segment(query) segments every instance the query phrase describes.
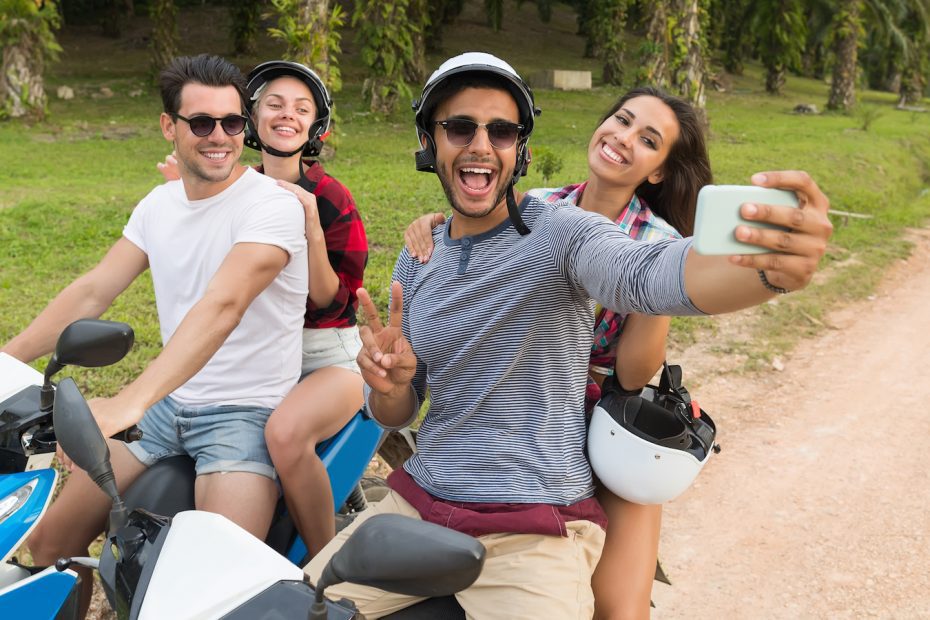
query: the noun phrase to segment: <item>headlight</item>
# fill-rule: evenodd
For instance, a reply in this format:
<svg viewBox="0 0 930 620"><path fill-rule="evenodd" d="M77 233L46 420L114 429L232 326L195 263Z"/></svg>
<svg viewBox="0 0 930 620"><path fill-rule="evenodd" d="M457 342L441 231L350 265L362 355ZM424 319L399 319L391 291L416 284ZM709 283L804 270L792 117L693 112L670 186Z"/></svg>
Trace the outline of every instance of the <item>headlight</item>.
<svg viewBox="0 0 930 620"><path fill-rule="evenodd" d="M35 490L38 482L38 478L33 478L28 482L15 490L11 493L0 499L0 524L4 523L7 519L27 503L29 498Z"/></svg>

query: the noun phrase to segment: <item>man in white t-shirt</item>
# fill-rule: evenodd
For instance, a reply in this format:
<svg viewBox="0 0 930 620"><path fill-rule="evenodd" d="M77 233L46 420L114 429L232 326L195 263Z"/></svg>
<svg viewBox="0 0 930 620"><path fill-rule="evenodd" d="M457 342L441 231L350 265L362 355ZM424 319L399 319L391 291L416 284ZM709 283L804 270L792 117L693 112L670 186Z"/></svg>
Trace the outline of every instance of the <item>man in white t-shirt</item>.
<svg viewBox="0 0 930 620"><path fill-rule="evenodd" d="M266 535L278 493L263 436L265 420L300 376L301 334L308 282L303 210L296 198L269 178L238 164L243 145L244 78L236 67L221 58L206 55L175 59L160 76L164 110L160 120L163 133L176 149L181 179L156 188L135 207L122 236L95 267L64 289L23 332L1 350L27 362L51 351L62 329L78 318L97 317L147 268L152 274L164 349L136 379L111 398L91 400L91 408L106 437L137 423L144 435L141 441L129 445L110 440L111 456L119 488L124 489L150 465L173 454L189 454L196 460L196 507L222 514L262 539ZM59 557L85 555L88 545L104 527L110 502L83 471L75 470L28 543L37 564L49 565ZM86 613L92 579L86 579L82 608Z"/></svg>

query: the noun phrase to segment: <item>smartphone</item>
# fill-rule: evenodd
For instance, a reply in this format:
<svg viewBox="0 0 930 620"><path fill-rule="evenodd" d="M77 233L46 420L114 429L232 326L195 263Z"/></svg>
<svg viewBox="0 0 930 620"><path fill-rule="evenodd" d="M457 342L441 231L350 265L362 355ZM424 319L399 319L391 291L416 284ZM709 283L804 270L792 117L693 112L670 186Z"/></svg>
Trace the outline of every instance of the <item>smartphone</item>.
<svg viewBox="0 0 930 620"><path fill-rule="evenodd" d="M778 226L762 222L745 220L739 213L741 205L745 203L780 205L798 207L797 195L790 191L752 186L724 185L706 185L699 191L696 210L693 247L698 253L708 255L757 254L772 251L762 247L737 241L735 237L735 228L742 224L760 228L783 229Z"/></svg>

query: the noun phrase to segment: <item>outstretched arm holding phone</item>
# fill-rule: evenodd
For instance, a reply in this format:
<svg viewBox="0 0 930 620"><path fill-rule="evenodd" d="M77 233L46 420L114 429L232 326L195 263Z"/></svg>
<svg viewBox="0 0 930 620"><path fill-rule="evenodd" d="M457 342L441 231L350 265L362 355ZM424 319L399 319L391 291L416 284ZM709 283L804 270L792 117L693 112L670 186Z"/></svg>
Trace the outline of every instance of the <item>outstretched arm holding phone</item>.
<svg viewBox="0 0 930 620"><path fill-rule="evenodd" d="M704 256L691 249L685 263L685 285L688 296L698 308L707 313L727 312L758 304L773 296L774 292L763 285L760 270L771 286L791 291L805 287L810 281L824 253L833 228L828 218L829 200L806 172L800 171L761 172L752 177L753 184L764 187L780 188L795 191L799 202L798 208L780 205L744 204L739 212L745 220L771 223L789 230L765 229L742 225L735 229L736 240L767 248L768 253L727 256Z"/></svg>

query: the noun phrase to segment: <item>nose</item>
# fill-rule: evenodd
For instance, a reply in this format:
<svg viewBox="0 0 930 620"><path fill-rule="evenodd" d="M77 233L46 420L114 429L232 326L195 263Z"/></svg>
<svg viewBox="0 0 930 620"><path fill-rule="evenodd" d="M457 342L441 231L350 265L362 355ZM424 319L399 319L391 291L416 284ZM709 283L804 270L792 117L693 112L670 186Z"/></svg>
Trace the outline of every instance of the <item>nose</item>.
<svg viewBox="0 0 930 620"><path fill-rule="evenodd" d="M468 146L469 152L482 153L490 153L493 149L486 126L480 126L476 128L476 132Z"/></svg>

